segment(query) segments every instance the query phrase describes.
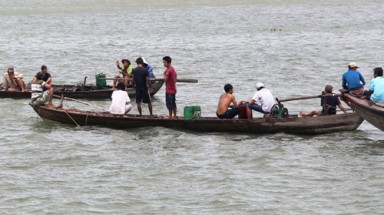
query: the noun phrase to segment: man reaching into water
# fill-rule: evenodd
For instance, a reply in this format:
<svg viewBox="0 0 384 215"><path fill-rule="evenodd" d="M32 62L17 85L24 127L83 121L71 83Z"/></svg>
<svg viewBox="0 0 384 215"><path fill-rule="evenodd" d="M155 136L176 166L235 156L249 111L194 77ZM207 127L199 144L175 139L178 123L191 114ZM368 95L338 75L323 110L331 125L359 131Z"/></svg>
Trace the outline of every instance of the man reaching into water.
<svg viewBox="0 0 384 215"><path fill-rule="evenodd" d="M230 84L226 84L224 87L225 93L221 95L219 101L216 113L218 118L223 119L231 119L233 118L240 113L240 108L237 106L239 105L236 101L235 97L233 94L233 86ZM231 104L233 104L233 108L229 109L229 108Z"/></svg>

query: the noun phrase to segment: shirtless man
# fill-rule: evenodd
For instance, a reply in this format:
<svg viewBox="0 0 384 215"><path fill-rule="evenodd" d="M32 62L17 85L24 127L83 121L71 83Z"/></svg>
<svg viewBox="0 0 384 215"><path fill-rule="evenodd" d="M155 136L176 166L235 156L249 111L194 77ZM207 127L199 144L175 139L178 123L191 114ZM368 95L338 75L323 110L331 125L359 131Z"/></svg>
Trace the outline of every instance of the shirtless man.
<svg viewBox="0 0 384 215"><path fill-rule="evenodd" d="M220 96L220 98L217 109L216 113L218 118L223 119L231 119L233 118L240 113L240 110L238 106L239 105L236 101L235 97L233 94L233 88L231 84L226 84L224 87L225 93ZM227 108L229 108L231 104L233 104L233 108L229 109Z"/></svg>

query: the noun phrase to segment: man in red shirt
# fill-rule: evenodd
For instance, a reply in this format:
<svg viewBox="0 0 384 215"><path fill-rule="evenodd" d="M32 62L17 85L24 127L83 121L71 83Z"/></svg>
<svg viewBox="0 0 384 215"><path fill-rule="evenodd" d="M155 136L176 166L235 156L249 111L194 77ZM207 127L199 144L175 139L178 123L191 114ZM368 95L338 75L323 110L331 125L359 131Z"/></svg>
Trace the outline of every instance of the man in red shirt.
<svg viewBox="0 0 384 215"><path fill-rule="evenodd" d="M171 65L172 60L169 56L165 56L164 58L163 56L163 66L167 68L163 74L164 79L166 83L166 104L167 108L169 111L169 118L172 118L172 113L175 119L176 117L176 109L177 111L176 102L176 83L177 75L174 69Z"/></svg>

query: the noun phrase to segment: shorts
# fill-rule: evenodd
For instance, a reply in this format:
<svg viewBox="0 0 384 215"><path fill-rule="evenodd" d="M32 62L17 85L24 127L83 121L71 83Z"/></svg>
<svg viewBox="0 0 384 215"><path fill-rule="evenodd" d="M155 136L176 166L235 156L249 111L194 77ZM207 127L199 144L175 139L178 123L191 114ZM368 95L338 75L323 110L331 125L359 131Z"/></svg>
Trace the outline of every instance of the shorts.
<svg viewBox="0 0 384 215"><path fill-rule="evenodd" d="M172 110L177 108L176 105L176 94L166 94L166 106L168 110Z"/></svg>
<svg viewBox="0 0 384 215"><path fill-rule="evenodd" d="M129 112L132 108L132 104L128 103L130 104L126 104L125 107L125 114Z"/></svg>
<svg viewBox="0 0 384 215"><path fill-rule="evenodd" d="M32 101L32 105L33 107L37 107L42 106L50 100L50 92L47 90L43 92L43 94Z"/></svg>
<svg viewBox="0 0 384 215"><path fill-rule="evenodd" d="M231 119L233 118L240 113L240 108L234 108L232 109L228 109L225 113L220 115L216 113L217 117L221 119Z"/></svg>
<svg viewBox="0 0 384 215"><path fill-rule="evenodd" d="M149 96L148 91L147 89L137 89L136 87L136 103L142 103L140 102L146 103L150 103L151 101Z"/></svg>

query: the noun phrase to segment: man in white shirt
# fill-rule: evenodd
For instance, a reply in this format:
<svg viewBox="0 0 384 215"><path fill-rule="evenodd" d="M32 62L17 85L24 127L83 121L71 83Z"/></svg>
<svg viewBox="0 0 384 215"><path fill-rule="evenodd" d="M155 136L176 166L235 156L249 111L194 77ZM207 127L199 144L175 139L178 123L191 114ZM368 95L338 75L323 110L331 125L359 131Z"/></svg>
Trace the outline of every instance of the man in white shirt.
<svg viewBox="0 0 384 215"><path fill-rule="evenodd" d="M277 103L275 99L270 90L269 90L265 88L263 83L260 82L256 84L256 86L257 92L255 93L253 97L249 102L249 103L248 107L256 111L263 113L269 113L274 105ZM258 105L256 102L257 100L259 103Z"/></svg>
<svg viewBox="0 0 384 215"><path fill-rule="evenodd" d="M14 72L14 68L11 64L8 68L6 73L4 73L3 78L3 91L12 91L12 92L16 91L20 91L25 92L25 85L22 79L23 79L23 75L22 74L15 71Z"/></svg>
<svg viewBox="0 0 384 215"><path fill-rule="evenodd" d="M109 112L113 114L127 114L132 108L131 102L127 92L125 90L125 85L123 82L119 82L117 85L118 90L114 91L112 94L112 103L109 109Z"/></svg>

